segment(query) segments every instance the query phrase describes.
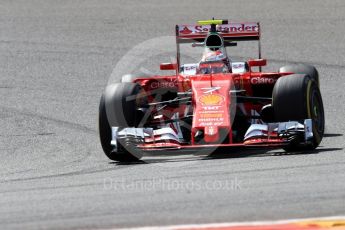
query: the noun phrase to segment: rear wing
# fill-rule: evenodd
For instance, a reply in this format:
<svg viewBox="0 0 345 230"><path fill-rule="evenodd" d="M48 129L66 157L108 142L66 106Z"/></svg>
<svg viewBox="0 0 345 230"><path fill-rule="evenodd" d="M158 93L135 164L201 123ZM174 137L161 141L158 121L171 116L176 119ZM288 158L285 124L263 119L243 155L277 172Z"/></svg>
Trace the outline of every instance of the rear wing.
<svg viewBox="0 0 345 230"><path fill-rule="evenodd" d="M233 23L223 24L217 25L217 32L226 40L236 41L249 40L260 40L260 24L257 22L250 22L248 23ZM206 37L209 31L210 31L211 25L202 25L176 25L176 37L178 43L186 43L198 41L203 41Z"/></svg>
<svg viewBox="0 0 345 230"><path fill-rule="evenodd" d="M260 23L258 22L232 23L230 23L226 20L211 20L209 24L208 21L199 21L199 24L193 25L176 25L176 34L177 56L177 66L180 67L180 44L184 43L203 42L211 28L211 24L217 24L216 31L222 36L225 41L258 41L258 58L261 59L261 54L260 31ZM178 76L178 71L176 73ZM261 66L260 69L261 72Z"/></svg>

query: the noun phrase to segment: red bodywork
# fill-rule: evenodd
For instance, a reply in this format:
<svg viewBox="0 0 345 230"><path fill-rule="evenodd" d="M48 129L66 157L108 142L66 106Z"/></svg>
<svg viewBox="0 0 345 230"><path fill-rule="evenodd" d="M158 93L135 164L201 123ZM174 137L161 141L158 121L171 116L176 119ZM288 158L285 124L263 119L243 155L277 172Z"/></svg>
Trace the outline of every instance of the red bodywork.
<svg viewBox="0 0 345 230"><path fill-rule="evenodd" d="M192 89L193 120L191 130L191 143L184 145L172 142L160 142L141 145L143 149L151 150L164 148L183 149L211 147L242 147L246 146L279 147L286 144L286 140L278 138L273 134L264 139L252 139L248 141L240 143L233 140L232 133L233 117L231 117L230 107L236 102L231 100L231 96L228 92L232 89L237 90L246 90L246 96L256 96L253 91L253 86L260 88L263 87L268 90L272 90L274 85L278 78L289 73L274 73L249 72L241 74L221 73L190 76L187 78L181 75L175 76L159 76L148 79L138 79L134 82L140 83L146 92L153 92L158 89L162 90L184 92ZM178 112L180 116L179 118L183 118L187 105L181 105L178 107L167 107L158 113L164 115L158 120L163 123L165 119L170 119L171 115ZM263 105L249 102L245 102L236 105L236 109L243 108L247 114L251 115L255 111L258 115ZM205 136L203 144L199 144L195 142L194 137L198 130L203 130ZM227 143L219 143L220 134L220 130L225 131L228 135ZM205 94L209 88L216 88L221 87L218 89ZM156 102L154 98L149 96L150 102ZM154 124L156 121L150 121Z"/></svg>

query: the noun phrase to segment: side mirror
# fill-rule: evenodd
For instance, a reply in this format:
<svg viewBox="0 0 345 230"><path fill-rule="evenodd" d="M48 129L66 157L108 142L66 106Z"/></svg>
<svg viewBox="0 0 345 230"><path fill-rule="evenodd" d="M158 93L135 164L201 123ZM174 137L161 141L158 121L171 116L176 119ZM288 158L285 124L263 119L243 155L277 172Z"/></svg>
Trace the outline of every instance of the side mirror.
<svg viewBox="0 0 345 230"><path fill-rule="evenodd" d="M257 67L266 66L267 62L267 60L265 59L251 59L253 60L248 60L248 63L249 67Z"/></svg>
<svg viewBox="0 0 345 230"><path fill-rule="evenodd" d="M177 64L175 63L161 63L160 66L160 70L176 70L177 68Z"/></svg>

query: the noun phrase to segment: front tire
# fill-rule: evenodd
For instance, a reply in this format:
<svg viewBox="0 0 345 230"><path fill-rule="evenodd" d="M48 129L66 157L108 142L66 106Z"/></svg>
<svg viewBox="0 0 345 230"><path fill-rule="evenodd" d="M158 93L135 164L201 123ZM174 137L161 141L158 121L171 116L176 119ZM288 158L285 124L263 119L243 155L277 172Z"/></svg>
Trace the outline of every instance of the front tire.
<svg viewBox="0 0 345 230"><path fill-rule="evenodd" d="M272 97L273 101L274 117L277 122L298 121L302 121L305 119L312 119L313 127L313 140L311 145L304 148L294 142L284 150L291 151L304 149L313 150L319 145L323 137L325 124L324 111L320 90L317 84L309 75L301 74L293 74L279 78L274 87Z"/></svg>
<svg viewBox="0 0 345 230"><path fill-rule="evenodd" d="M109 124L108 118L107 118L105 105L104 94L102 94L99 106L98 123L98 128L100 140L101 145L104 152L108 157L109 158L111 159L111 154L110 154L113 148L110 143L111 141L111 128Z"/></svg>
<svg viewBox="0 0 345 230"><path fill-rule="evenodd" d="M133 147L134 144L129 143L127 139L122 140L117 143L118 145L116 150L110 143L112 136L111 131L111 127L119 127L119 129L129 127L138 127L141 121L142 113L136 109L143 103L143 95L141 95L142 89L140 85L133 83L117 83L108 86L101 98L99 109L99 132L102 148L107 157L112 160L122 162L130 162L137 161L142 157L142 153L137 148Z"/></svg>

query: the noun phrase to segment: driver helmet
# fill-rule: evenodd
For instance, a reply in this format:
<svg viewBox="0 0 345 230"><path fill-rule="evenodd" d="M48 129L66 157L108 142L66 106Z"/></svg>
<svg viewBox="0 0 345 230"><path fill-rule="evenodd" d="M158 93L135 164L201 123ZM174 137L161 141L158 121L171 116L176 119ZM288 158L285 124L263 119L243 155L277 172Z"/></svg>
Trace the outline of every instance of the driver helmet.
<svg viewBox="0 0 345 230"><path fill-rule="evenodd" d="M222 60L226 59L226 54L219 48L208 48L206 47L203 54L202 58L200 62L203 63L203 62L207 62L224 61Z"/></svg>

